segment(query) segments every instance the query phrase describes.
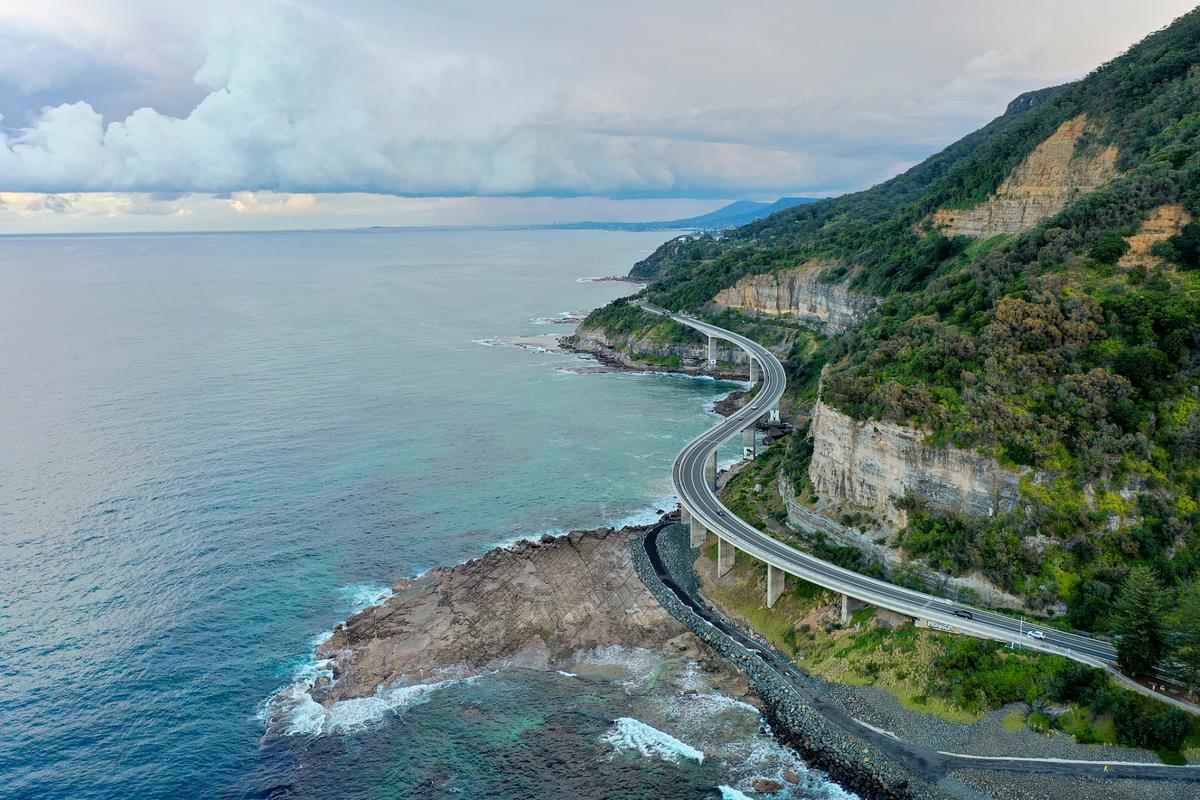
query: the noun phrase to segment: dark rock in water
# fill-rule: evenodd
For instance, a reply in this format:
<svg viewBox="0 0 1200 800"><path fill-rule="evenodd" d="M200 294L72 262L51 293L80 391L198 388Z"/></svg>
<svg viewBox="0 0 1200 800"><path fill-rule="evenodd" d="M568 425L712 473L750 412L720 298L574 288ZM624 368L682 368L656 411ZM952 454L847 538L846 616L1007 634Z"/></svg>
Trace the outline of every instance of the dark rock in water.
<svg viewBox="0 0 1200 800"><path fill-rule="evenodd" d="M782 783L771 779L763 778L757 778L752 781L751 786L756 793L765 794L771 794L779 792L784 788Z"/></svg>
<svg viewBox="0 0 1200 800"><path fill-rule="evenodd" d="M724 416L730 416L744 406L749 401L749 393L744 391L734 391L725 397L717 401L713 406L713 411Z"/></svg>
<svg viewBox="0 0 1200 800"><path fill-rule="evenodd" d="M786 770L784 774L784 779L790 784L794 785L798 785L800 782L798 775L794 772L790 770Z"/></svg>
<svg viewBox="0 0 1200 800"><path fill-rule="evenodd" d="M549 544L554 542L556 538L548 534L543 534L540 539L541 544Z"/></svg>

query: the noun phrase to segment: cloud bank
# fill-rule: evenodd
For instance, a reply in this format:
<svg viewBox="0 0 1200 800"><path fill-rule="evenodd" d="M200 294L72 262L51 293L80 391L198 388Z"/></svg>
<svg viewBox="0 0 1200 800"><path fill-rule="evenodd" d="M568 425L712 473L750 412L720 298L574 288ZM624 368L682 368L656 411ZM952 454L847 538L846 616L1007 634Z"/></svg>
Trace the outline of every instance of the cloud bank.
<svg viewBox="0 0 1200 800"><path fill-rule="evenodd" d="M435 11L388 3L256 2L215 4L209 13L167 12L137 0L88 4L55 0L36 15L0 11L0 105L8 114L0 131L0 189L13 192L364 192L406 196L538 196L693 197L841 191L887 178L999 112L1017 92L1073 77L1187 7L1176 2L1078 17L1097 3L1065 2L1028 17L932 3L915 12L882 3L848 11L788 2L738 10L715 4L553 4L528 0L499 8L448 1ZM1056 25L1064 15L1075 17L1075 35Z"/></svg>

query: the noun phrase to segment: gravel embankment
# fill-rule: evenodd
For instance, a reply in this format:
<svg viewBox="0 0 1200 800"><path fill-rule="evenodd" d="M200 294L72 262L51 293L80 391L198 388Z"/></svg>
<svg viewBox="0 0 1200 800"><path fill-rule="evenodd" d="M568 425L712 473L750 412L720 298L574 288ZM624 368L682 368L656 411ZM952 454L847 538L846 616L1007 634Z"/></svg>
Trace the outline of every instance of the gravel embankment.
<svg viewBox="0 0 1200 800"><path fill-rule="evenodd" d="M703 641L744 672L763 702L765 715L780 739L800 752L811 765L826 772L838 783L866 798L893 800L943 800L947 795L896 764L868 743L834 726L808 704L790 684L757 656L749 653L729 636L696 615L658 577L643 547L634 547L634 566L651 592L671 615L688 627ZM688 544L686 527L676 524L664 529L658 539L658 552L667 570L690 595L697 589L691 563L693 554Z"/></svg>

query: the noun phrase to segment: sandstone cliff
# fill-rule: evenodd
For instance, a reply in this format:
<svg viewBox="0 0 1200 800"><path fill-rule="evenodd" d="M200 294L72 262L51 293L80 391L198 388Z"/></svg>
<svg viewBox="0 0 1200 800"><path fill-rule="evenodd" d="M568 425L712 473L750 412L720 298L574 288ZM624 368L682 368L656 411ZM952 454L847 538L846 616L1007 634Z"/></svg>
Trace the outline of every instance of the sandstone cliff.
<svg viewBox="0 0 1200 800"><path fill-rule="evenodd" d="M813 411L812 432L814 446L809 475L818 496L828 505L848 503L869 508L876 515L897 526L905 524L906 516L895 502L909 493L924 499L935 509L984 516L1013 509L1019 501L1019 476L987 457L968 451L946 447L931 447L924 444L925 432L893 423L871 421L859 422L819 401Z"/></svg>
<svg viewBox="0 0 1200 800"><path fill-rule="evenodd" d="M778 492L787 512L787 525L795 530L821 534L835 544L854 548L883 565L888 571L915 575L928 585L935 585L963 600L977 600L993 607L1024 608L1021 599L1004 591L981 575L954 576L936 571L924 562L910 559L901 551L887 544L879 536L879 531L867 530L841 524L811 508L796 497L793 486L782 474L777 482Z"/></svg>
<svg viewBox="0 0 1200 800"><path fill-rule="evenodd" d="M1177 235L1185 225L1191 222L1191 216L1183 206L1177 203L1158 206L1141 225L1135 234L1127 239L1130 249L1120 258L1119 265L1128 268L1149 269L1162 265L1162 259L1152 254L1151 250L1155 244Z"/></svg>
<svg viewBox="0 0 1200 800"><path fill-rule="evenodd" d="M495 549L480 558L451 568L437 568L418 578L396 582L393 597L350 618L318 649L319 658L333 659L333 681L321 680L312 689L313 698L326 705L345 699L371 696L382 686L414 684L446 676L446 669L457 675L476 674L510 664L540 667L560 662L579 650L611 645L657 647L687 631L663 609L645 587L633 567L630 544L641 529L617 530L604 529Z"/></svg>
<svg viewBox="0 0 1200 800"><path fill-rule="evenodd" d="M816 261L809 261L801 266L772 273L747 276L733 286L721 291L713 300L717 305L752 313L780 316L787 315L832 334L840 333L859 325L868 312L880 301L876 298L851 292L843 285L820 282L818 275L829 265Z"/></svg>
<svg viewBox="0 0 1200 800"><path fill-rule="evenodd" d="M1089 128L1087 116L1081 115L1063 123L1049 138L1037 146L1023 162L1017 166L989 200L968 209L941 209L934 214L933 222L947 235L963 235L983 238L999 234L1013 234L1029 228L1064 209L1073 198L1099 187L1116 175L1117 150L1114 146L1099 147L1077 154L1076 149L1081 137Z"/></svg>

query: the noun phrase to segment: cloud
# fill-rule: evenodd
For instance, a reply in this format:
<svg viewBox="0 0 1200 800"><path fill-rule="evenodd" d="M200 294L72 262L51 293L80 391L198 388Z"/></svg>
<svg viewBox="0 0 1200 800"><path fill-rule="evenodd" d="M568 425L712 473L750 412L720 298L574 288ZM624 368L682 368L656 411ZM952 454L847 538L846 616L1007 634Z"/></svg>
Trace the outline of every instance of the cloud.
<svg viewBox="0 0 1200 800"><path fill-rule="evenodd" d="M312 194L289 194L238 192L224 199L230 209L239 215L262 215L277 216L281 214L308 214L317 209L317 197Z"/></svg>
<svg viewBox="0 0 1200 800"><path fill-rule="evenodd" d="M56 214L62 214L67 213L72 210L72 203L68 198L58 195L48 194L30 201L26 207L30 211L46 211Z"/></svg>
<svg viewBox="0 0 1200 800"><path fill-rule="evenodd" d="M60 220L69 222L80 219L142 217L190 216L192 212L186 207L192 198L183 194L170 202L151 194L135 193L89 193L49 194L22 192L0 192L0 212L13 216L24 222L53 220L53 228L58 229Z"/></svg>
<svg viewBox="0 0 1200 800"><path fill-rule="evenodd" d="M229 197L236 214L259 213L238 192L312 193L363 192L408 196L708 197L837 192L869 185L934 151L998 113L1017 92L1077 76L1133 39L1130 26L1166 23L1179 3L1080 17L1081 0L1046 7L1039 14L935 4L921 10L767 2L757 15L716 3L645 9L629 0L586 6L517 0L502 7L449 0L435 8L378 2L216 0L206 15L140 0L45 0L37 17L0 17L0 43L11 42L17 55L0 56L0 83L29 103L48 98L0 130L0 189L38 193L131 192L166 199L188 191ZM1061 35L1064 19L1082 27L1069 43ZM150 102L131 103L142 91Z"/></svg>

